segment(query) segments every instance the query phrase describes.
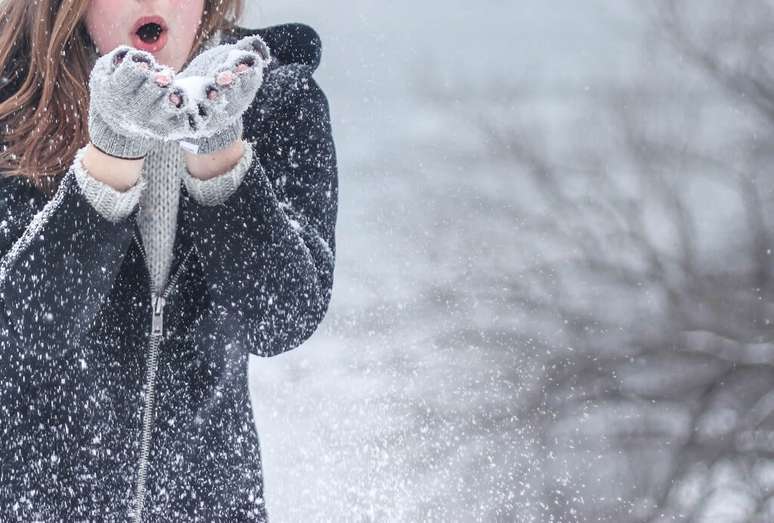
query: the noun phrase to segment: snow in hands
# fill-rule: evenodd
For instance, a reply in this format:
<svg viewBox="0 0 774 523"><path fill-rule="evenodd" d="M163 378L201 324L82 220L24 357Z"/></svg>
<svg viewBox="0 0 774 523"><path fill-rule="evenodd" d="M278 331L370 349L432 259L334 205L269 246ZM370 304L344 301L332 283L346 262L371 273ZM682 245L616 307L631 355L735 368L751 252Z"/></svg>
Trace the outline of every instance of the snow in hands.
<svg viewBox="0 0 774 523"><path fill-rule="evenodd" d="M219 45L197 56L186 69L177 75L170 67L157 63L152 54L127 46L120 46L98 60L104 62L97 65L92 75L94 83L103 82L108 87L152 101L150 110L131 111L129 106L106 108L108 124L128 134L156 140L171 141L209 137L235 122L250 105L263 81L263 72L270 59L268 47L258 35L246 37L234 44Z"/></svg>

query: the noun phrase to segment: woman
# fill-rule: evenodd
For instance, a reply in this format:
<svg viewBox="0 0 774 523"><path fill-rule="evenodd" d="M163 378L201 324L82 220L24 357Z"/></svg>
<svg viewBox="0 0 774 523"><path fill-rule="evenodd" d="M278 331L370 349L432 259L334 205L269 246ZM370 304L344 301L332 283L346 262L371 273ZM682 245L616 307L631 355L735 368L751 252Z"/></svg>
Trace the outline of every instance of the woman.
<svg viewBox="0 0 774 523"><path fill-rule="evenodd" d="M114 0L5 0L0 3L0 118L3 128L0 188L0 516L1 521L56 520L267 521L260 452L247 386L248 354L270 357L295 348L312 335L326 313L334 280L337 167L327 99L311 75L320 61L320 41L313 28L293 23L250 31L234 24L241 12L240 1L180 0L129 2ZM142 80L142 89L131 87L125 79Z"/></svg>

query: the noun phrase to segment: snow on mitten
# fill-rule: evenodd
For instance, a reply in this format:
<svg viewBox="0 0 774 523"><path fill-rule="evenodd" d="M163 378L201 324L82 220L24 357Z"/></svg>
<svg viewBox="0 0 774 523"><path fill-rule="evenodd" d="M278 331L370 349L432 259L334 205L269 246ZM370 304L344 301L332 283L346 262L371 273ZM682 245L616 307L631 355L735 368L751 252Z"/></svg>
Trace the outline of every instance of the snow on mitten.
<svg viewBox="0 0 774 523"><path fill-rule="evenodd" d="M234 44L222 44L209 49L195 57L185 69L177 75L174 86L188 95L186 107L189 118L188 126L182 136L173 132L168 138L179 139L184 148L197 154L206 154L225 148L242 136L242 115L252 102L263 81L264 69L271 59L268 47L258 34L243 38Z"/></svg>
<svg viewBox="0 0 774 523"><path fill-rule="evenodd" d="M171 68L158 64L150 53L122 45L97 59L90 75L89 84L90 93L89 132L92 144L106 154L125 159L141 158L173 129L180 128L188 121L180 102L180 93L174 93L172 86L174 72Z"/></svg>

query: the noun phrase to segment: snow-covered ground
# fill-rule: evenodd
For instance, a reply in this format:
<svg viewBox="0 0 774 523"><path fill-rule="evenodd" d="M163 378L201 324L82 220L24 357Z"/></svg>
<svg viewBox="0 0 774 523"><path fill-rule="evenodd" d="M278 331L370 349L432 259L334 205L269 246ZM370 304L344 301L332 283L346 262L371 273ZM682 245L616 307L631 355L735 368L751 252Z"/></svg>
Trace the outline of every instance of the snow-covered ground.
<svg viewBox="0 0 774 523"><path fill-rule="evenodd" d="M543 453L529 420L531 395L543 356L541 344L521 336L523 323L529 321L508 298L499 269L531 256L518 250L518 224L493 210L490 202L522 199L521 182L510 168L475 153L476 135L447 114L452 108L430 102L432 89L458 90L470 86L524 85L532 89L529 114L558 133L589 79L626 76L634 65L638 25L630 7L612 0L444 1L251 0L245 25L257 27L293 21L308 23L320 33L324 56L316 77L330 101L339 162L340 198L335 289L329 315L311 340L295 351L270 359L254 358L251 363L252 399L263 450L268 510L274 522L541 521L540 472Z"/></svg>

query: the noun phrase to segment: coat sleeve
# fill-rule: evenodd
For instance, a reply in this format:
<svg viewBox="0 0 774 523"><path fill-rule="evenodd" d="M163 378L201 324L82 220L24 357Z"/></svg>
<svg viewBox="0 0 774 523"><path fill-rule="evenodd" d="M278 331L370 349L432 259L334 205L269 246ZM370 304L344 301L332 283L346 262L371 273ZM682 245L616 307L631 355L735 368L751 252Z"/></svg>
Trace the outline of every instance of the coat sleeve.
<svg viewBox="0 0 774 523"><path fill-rule="evenodd" d="M109 221L85 198L75 178L75 170L71 167L63 177L53 198L48 199L23 177L0 177L0 338L9 337L30 347L76 344L89 328L99 309L111 290L132 236L132 222L128 217L116 222Z"/></svg>
<svg viewBox="0 0 774 523"><path fill-rule="evenodd" d="M204 270L210 296L218 313L233 325L232 335L240 335L249 352L261 356L270 357L295 348L309 338L323 319L331 299L335 258L335 231L338 189L336 155L332 134L327 98L309 73L298 82L287 103L270 117L255 103L245 114L245 139L253 149L244 156L250 164L241 183L228 200L216 205L202 205L184 191L182 202L184 221L195 244Z"/></svg>

